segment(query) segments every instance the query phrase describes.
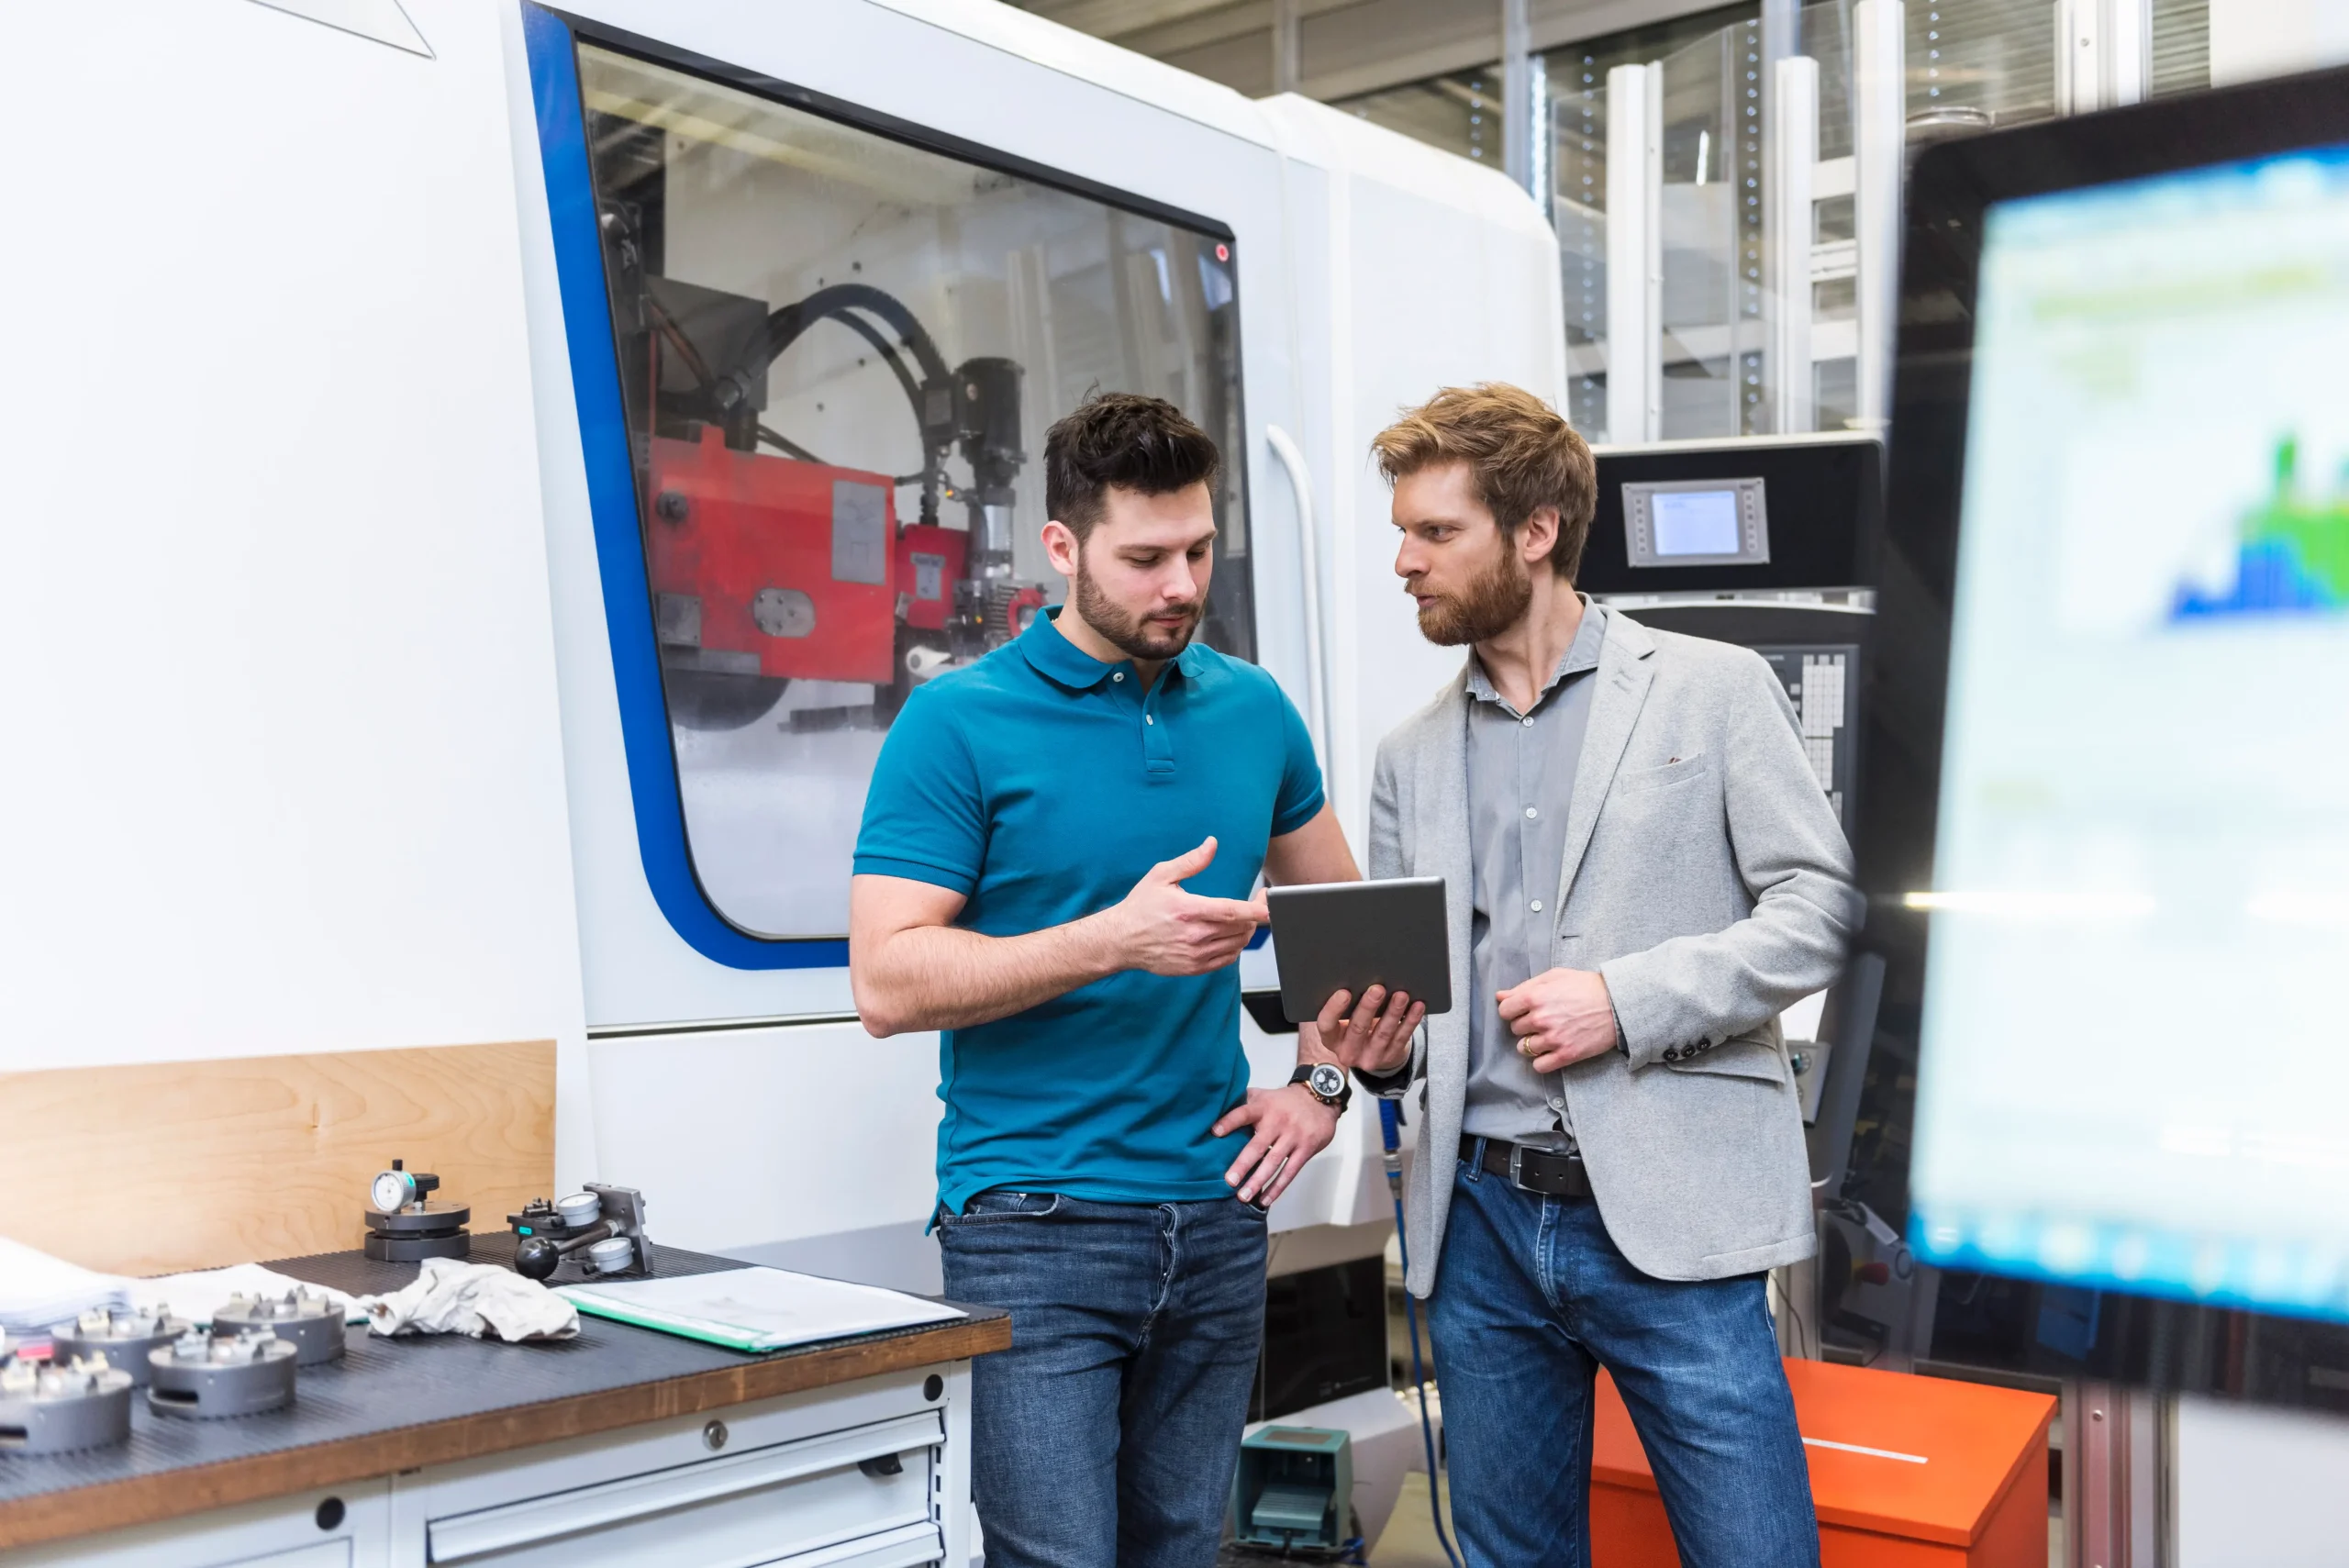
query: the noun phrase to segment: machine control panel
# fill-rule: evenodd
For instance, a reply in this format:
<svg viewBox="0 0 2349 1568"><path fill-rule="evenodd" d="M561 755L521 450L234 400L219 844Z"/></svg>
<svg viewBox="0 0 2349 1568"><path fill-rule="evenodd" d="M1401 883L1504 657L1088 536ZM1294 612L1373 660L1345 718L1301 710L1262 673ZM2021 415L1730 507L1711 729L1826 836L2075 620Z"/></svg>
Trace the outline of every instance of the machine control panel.
<svg viewBox="0 0 2349 1568"><path fill-rule="evenodd" d="M1754 650L1768 662L1796 708L1804 745L1814 773L1848 832L1851 825L1849 807L1853 791L1858 717L1858 670L1861 650L1859 644L1757 645Z"/></svg>
<svg viewBox="0 0 2349 1568"><path fill-rule="evenodd" d="M1723 479L1626 482L1621 485L1628 564L1634 569L1684 566L1763 565L1770 561L1765 481L1758 476Z"/></svg>

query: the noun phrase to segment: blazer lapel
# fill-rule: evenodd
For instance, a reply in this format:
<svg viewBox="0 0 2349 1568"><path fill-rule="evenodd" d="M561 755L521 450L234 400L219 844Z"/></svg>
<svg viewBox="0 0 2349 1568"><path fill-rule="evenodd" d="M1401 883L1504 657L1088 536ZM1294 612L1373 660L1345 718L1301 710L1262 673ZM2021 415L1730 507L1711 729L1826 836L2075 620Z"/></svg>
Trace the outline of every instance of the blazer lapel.
<svg viewBox="0 0 2349 1568"><path fill-rule="evenodd" d="M1417 874L1444 877L1453 997L1452 1010L1429 1019L1431 1049L1438 1040L1464 1053L1471 984L1470 944L1474 896L1468 809L1466 668L1464 664L1430 745L1419 752L1417 838L1427 852L1412 868Z"/></svg>
<svg viewBox="0 0 2349 1568"><path fill-rule="evenodd" d="M1653 640L1637 622L1596 605L1590 612L1608 616L1599 663L1592 677L1597 682L1573 788L1565 830L1564 855L1554 908L1562 913L1595 828L1595 824L1653 679Z"/></svg>

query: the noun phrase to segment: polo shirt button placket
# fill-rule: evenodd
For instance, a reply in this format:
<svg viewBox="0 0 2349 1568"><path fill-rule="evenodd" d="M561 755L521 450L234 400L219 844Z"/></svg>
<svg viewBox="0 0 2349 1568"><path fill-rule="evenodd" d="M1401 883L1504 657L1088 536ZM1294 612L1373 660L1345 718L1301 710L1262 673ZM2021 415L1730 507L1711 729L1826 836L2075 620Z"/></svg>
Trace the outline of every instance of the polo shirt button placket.
<svg viewBox="0 0 2349 1568"><path fill-rule="evenodd" d="M1142 704L1144 725L1142 739L1145 773L1158 775L1172 774L1175 770L1175 760L1167 727L1157 726L1155 709L1169 675L1163 675L1159 684L1145 694Z"/></svg>

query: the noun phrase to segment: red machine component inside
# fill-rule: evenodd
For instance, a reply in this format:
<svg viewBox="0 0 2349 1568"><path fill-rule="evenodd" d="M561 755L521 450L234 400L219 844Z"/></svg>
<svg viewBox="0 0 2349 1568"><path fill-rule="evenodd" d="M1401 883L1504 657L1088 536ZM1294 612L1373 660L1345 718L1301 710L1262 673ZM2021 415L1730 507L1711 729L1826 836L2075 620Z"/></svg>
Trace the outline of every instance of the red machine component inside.
<svg viewBox="0 0 2349 1568"><path fill-rule="evenodd" d="M967 534L930 524L897 528L894 483L884 474L730 449L715 425L701 427L697 441L651 439L646 549L664 664L707 673L868 683L885 687L901 678L899 626L932 634L941 649L966 564Z"/></svg>

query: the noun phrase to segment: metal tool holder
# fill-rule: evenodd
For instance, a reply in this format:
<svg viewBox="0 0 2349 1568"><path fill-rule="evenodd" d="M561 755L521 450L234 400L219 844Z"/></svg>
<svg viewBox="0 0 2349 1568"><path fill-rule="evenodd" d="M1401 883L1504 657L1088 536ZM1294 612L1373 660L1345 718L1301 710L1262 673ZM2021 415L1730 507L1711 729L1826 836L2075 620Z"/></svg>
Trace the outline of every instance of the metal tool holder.
<svg viewBox="0 0 2349 1568"><path fill-rule="evenodd" d="M650 1278L652 1273L652 1247L645 1228L646 1201L637 1189L591 1183L583 1191L551 1205L540 1198L508 1218L518 1238L513 1267L526 1277L546 1282L569 1264L568 1284L596 1278Z"/></svg>
<svg viewBox="0 0 2349 1568"><path fill-rule="evenodd" d="M78 1356L69 1361L36 1361L11 1356L0 1361L0 1455L43 1455L125 1442L129 1437L133 1382L129 1374L98 1357Z"/></svg>
<svg viewBox="0 0 2349 1568"><path fill-rule="evenodd" d="M390 1169L378 1174L371 1184L372 1207L363 1212L368 1233L362 1247L366 1256L378 1261L409 1262L435 1257L464 1259L470 1252L470 1236L463 1228L471 1220L470 1206L429 1200L429 1195L440 1186L436 1173L406 1171L403 1161L395 1159Z"/></svg>
<svg viewBox="0 0 2349 1568"><path fill-rule="evenodd" d="M95 1358L128 1374L134 1385L144 1386L150 1382L150 1352L180 1338L194 1327L188 1320L172 1315L165 1304L158 1303L151 1307L106 1309L102 1307L84 1312L73 1321L58 1325L51 1331L53 1359L61 1363L80 1358Z"/></svg>
<svg viewBox="0 0 2349 1568"><path fill-rule="evenodd" d="M214 1316L212 1327L216 1333L266 1329L296 1345L296 1365L310 1366L342 1358L348 1348L345 1328L346 1310L340 1301L300 1287L279 1296L232 1296Z"/></svg>
<svg viewBox="0 0 2349 1568"><path fill-rule="evenodd" d="M295 1342L267 1329L250 1329L229 1334L207 1334L195 1330L150 1353L152 1375L148 1396L150 1408L160 1414L197 1418L221 1418L278 1409L293 1400L298 1351Z"/></svg>

